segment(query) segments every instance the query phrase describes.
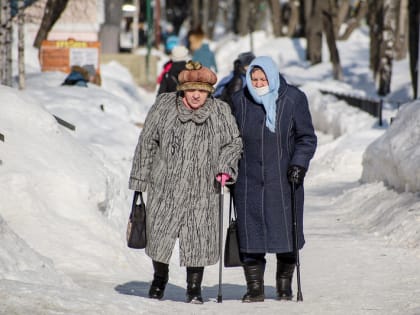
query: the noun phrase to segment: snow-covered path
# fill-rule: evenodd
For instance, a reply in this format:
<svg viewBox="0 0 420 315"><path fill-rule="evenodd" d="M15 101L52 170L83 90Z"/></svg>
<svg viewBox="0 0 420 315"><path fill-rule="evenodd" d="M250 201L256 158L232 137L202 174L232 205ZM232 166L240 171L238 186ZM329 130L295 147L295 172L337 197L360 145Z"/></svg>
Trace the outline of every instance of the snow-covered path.
<svg viewBox="0 0 420 315"><path fill-rule="evenodd" d="M275 313L292 314L407 314L420 314L420 284L418 259L411 250L392 247L381 239L372 234L367 233L348 222L348 214L342 212L335 198L338 191L359 183L335 183L329 182L313 184L309 177L306 193L305 226L307 243L301 253L301 276L304 301L300 303L275 301L275 256L269 254L265 279L266 301L262 303L244 304L240 300L246 288L241 268L223 268L223 303L216 303L218 288L218 265L206 268L203 289L204 305L188 305L184 304L185 284L185 269L177 266L176 251L171 265L170 280L164 299L160 302L146 298L152 271L139 269L138 277L128 278L122 271L120 279L107 279L106 275L96 278L88 278L84 275L72 275L79 288L39 287L18 285L12 290L14 284L3 282L4 290L0 287L2 305L1 314L77 314L81 315L100 314L112 315L145 314L271 314ZM225 200L226 210L228 201L227 194ZM316 174L316 169L312 169L311 174ZM294 289L297 284L294 278Z"/></svg>
<svg viewBox="0 0 420 315"><path fill-rule="evenodd" d="M419 266L419 258L410 250L392 247L382 239L370 234L347 222L346 214L340 213L339 204L332 201L333 195L329 196L324 192L320 195L318 186L316 190L307 189L306 224L306 232L307 244L302 252L302 275L305 305L297 314L420 314L420 280L418 276Z"/></svg>

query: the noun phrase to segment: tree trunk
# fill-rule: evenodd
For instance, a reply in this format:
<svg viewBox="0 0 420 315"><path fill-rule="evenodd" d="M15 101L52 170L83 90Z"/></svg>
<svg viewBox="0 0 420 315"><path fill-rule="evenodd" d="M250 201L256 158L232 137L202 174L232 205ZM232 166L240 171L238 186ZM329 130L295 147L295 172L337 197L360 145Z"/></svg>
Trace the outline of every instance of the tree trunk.
<svg viewBox="0 0 420 315"><path fill-rule="evenodd" d="M320 6L322 0L305 0L305 13L307 17L306 32L305 30L307 41L307 58L312 65L317 64L322 62L322 31L323 27L322 20L322 16Z"/></svg>
<svg viewBox="0 0 420 315"><path fill-rule="evenodd" d="M239 35L243 36L249 33L250 29L251 29L255 26L254 25L250 25L250 5L248 0L239 0L239 17L237 27Z"/></svg>
<svg viewBox="0 0 420 315"><path fill-rule="evenodd" d="M356 13L355 16L350 19L347 23L347 27L343 33L342 35L339 35L338 40L347 40L355 29L360 26L360 23L362 20L366 15L368 11L368 6L367 1L359 1L356 9Z"/></svg>
<svg viewBox="0 0 420 315"><path fill-rule="evenodd" d="M25 44L24 46L25 41L24 32L24 16L25 18L24 9L24 0L19 0L18 7L18 75L19 89L22 89L21 90L25 88L25 65L24 52Z"/></svg>
<svg viewBox="0 0 420 315"><path fill-rule="evenodd" d="M200 19L202 27L203 30L206 35L207 39L209 36L209 10L210 12L209 3L210 5L209 0L202 0L202 5L200 9L201 17Z"/></svg>
<svg viewBox="0 0 420 315"><path fill-rule="evenodd" d="M379 83L378 94L383 96L387 95L390 91L392 72L392 68L394 52L394 46L396 29L397 13L397 0L384 0L384 10L383 21L384 25L380 53L380 60L378 72L379 76Z"/></svg>
<svg viewBox="0 0 420 315"><path fill-rule="evenodd" d="M306 37L306 27L307 23L306 14L305 9L306 11L305 4L305 0L299 0L299 23L297 32L297 36L302 37Z"/></svg>
<svg viewBox="0 0 420 315"><path fill-rule="evenodd" d="M409 0L409 45L410 67L410 71L412 83L414 98L418 98L419 93L420 91L417 91L418 71L418 56L419 36L420 14L420 4L418 0Z"/></svg>
<svg viewBox="0 0 420 315"><path fill-rule="evenodd" d="M49 33L56 22L64 11L66 7L69 0L48 0L45 6L44 13L41 24L38 30L36 37L34 41L33 46L39 49L43 40L47 39Z"/></svg>
<svg viewBox="0 0 420 315"><path fill-rule="evenodd" d="M295 0L291 0L289 1L290 9L290 17L288 23L288 28L287 33L286 35L290 37L295 35L297 32L297 28L299 21L299 1Z"/></svg>
<svg viewBox="0 0 420 315"><path fill-rule="evenodd" d="M338 38L339 33L341 25L346 21L349 13L350 5L350 0L341 0L338 9L337 20L337 24L334 31L335 33L336 38Z"/></svg>
<svg viewBox="0 0 420 315"><path fill-rule="evenodd" d="M217 17L218 19L219 7L219 0L211 0L213 1L208 1L209 5L209 16L208 33L208 37L211 39L215 38L214 37L214 31L216 23Z"/></svg>
<svg viewBox="0 0 420 315"><path fill-rule="evenodd" d="M154 39L155 37L154 46L158 49L159 49L161 40L161 27L160 23L161 19L161 14L160 1L155 1L154 20Z"/></svg>
<svg viewBox="0 0 420 315"><path fill-rule="evenodd" d="M336 12L335 7L334 0L329 0L327 1L323 1L322 9L322 13L323 27L326 37L327 43L329 49L330 55L330 59L332 63L333 67L333 75L334 79L339 80L343 80L343 74L340 62L340 58L336 44L334 23L333 20Z"/></svg>
<svg viewBox="0 0 420 315"><path fill-rule="evenodd" d="M271 17L273 29L273 36L278 37L282 36L282 21L281 14L282 16L280 4L278 0L269 0L269 4L271 11Z"/></svg>
<svg viewBox="0 0 420 315"><path fill-rule="evenodd" d="M401 60L405 58L407 54L408 48L408 10L407 12L408 6L408 0L401 0L398 5L397 22L397 26L395 38L396 39L395 44L395 60Z"/></svg>
<svg viewBox="0 0 420 315"><path fill-rule="evenodd" d="M2 0L0 11L0 20L1 24L0 33L0 53L1 61L0 59L1 73L1 84L9 86L12 86L12 29L11 12L10 1L6 1Z"/></svg>
<svg viewBox="0 0 420 315"><path fill-rule="evenodd" d="M370 35L370 60L369 67L373 72L375 78L379 67L379 57L380 45L382 38L383 32L382 34L383 25L382 21L383 11L382 12L383 4L383 0L379 0L375 1L368 1L368 20Z"/></svg>
<svg viewBox="0 0 420 315"><path fill-rule="evenodd" d="M200 26L201 28L200 17L200 1L198 0L193 0L192 3L192 9L191 22L190 29L196 29Z"/></svg>
<svg viewBox="0 0 420 315"><path fill-rule="evenodd" d="M123 0L105 0L105 22L101 26L99 34L99 39L101 43L101 53L118 53L120 46L120 25L122 17L122 13L121 8L122 8ZM149 26L153 26L148 24L147 31L148 37L152 35L149 31ZM65 0L58 0L63 1Z"/></svg>

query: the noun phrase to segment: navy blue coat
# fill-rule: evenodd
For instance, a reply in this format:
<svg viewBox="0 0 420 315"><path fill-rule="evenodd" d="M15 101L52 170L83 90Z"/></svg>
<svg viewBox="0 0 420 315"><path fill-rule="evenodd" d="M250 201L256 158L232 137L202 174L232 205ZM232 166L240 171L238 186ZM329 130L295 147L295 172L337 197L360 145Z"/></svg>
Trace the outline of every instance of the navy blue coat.
<svg viewBox="0 0 420 315"><path fill-rule="evenodd" d="M308 169L310 161L314 154L317 142L307 101L305 94L295 87L287 84L284 78L280 75L280 82L279 95L277 101L276 132L272 133L265 125L265 111L263 106L255 102L246 87L241 91L233 95L233 112L236 118L243 141L243 155L239 164L239 172L237 182L233 188L234 200L238 215L238 227L241 252L252 253L281 253L293 251L293 231L291 201L291 187L287 178L287 170L289 165L298 165ZM303 221L304 189L301 185L296 191L297 204L298 242L299 249L304 246Z"/></svg>

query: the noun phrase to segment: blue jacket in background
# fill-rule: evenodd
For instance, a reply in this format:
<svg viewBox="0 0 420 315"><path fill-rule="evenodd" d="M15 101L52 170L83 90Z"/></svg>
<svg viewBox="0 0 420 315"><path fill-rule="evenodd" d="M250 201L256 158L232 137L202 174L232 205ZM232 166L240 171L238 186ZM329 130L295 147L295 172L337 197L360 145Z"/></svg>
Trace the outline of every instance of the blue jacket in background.
<svg viewBox="0 0 420 315"><path fill-rule="evenodd" d="M192 56L192 60L194 61L198 61L199 62L204 66L211 69L216 72L218 71L214 53L210 50L208 43L203 43L199 49L195 50Z"/></svg>

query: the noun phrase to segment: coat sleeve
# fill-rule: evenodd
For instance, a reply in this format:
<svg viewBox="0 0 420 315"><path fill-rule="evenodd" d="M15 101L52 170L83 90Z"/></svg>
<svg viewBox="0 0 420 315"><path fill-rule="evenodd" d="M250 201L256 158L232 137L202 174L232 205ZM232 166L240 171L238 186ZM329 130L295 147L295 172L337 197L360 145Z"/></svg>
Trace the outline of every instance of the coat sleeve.
<svg viewBox="0 0 420 315"><path fill-rule="evenodd" d="M297 97L295 97L293 118L294 140L294 149L290 164L291 165L297 165L308 169L310 160L311 160L315 152L317 144L317 138L314 129L307 99L304 93L300 91L297 91Z"/></svg>
<svg viewBox="0 0 420 315"><path fill-rule="evenodd" d="M143 192L147 190L148 181L154 157L157 151L159 144L159 136L158 129L160 116L159 111L162 96L159 96L154 104L149 111L143 128L140 134L137 145L135 149L129 181L129 189Z"/></svg>
<svg viewBox="0 0 420 315"><path fill-rule="evenodd" d="M226 173L230 175L231 179L226 184L231 184L235 183L237 178L238 172L238 162L241 156L242 152L243 145L237 125L236 121L234 117L231 112L231 110L227 104L223 102L218 102L217 106L221 109L221 124L220 128L221 132L221 139L222 139L220 152L218 169L217 173Z"/></svg>

